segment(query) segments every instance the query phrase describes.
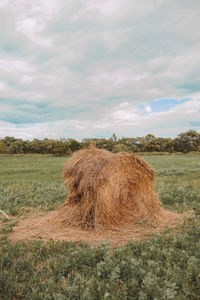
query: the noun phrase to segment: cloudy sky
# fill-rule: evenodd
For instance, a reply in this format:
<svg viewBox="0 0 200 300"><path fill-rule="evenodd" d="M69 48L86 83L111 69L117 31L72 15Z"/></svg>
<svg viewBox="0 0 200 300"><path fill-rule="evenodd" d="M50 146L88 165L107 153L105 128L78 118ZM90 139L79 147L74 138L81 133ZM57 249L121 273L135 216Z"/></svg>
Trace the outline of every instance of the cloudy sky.
<svg viewBox="0 0 200 300"><path fill-rule="evenodd" d="M124 136L128 137L141 136L151 133L157 136L175 136L181 132L192 129L200 132L200 0L58 0L0 0L0 138L7 135L25 139L72 137L78 139L86 137L109 137L114 133L119 137Z"/></svg>

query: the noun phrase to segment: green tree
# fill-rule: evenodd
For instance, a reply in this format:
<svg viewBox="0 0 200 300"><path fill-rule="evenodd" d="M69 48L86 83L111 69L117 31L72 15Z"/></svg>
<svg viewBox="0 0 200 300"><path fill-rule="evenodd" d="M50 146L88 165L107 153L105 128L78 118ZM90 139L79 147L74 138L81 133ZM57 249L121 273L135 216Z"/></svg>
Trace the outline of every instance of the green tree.
<svg viewBox="0 0 200 300"><path fill-rule="evenodd" d="M156 139L154 135L150 134L147 134L145 137L146 142L150 142Z"/></svg>
<svg viewBox="0 0 200 300"><path fill-rule="evenodd" d="M0 153L3 154L7 153L7 149L5 143L2 141L0 141Z"/></svg>
<svg viewBox="0 0 200 300"><path fill-rule="evenodd" d="M131 152L138 152L137 141L137 139L135 138L130 138L122 137L120 140L119 138L117 143L120 144L122 144L128 147L128 151Z"/></svg>
<svg viewBox="0 0 200 300"><path fill-rule="evenodd" d="M173 152L174 150L173 144L171 139L167 138L155 138L154 136L154 139L150 140L151 141L147 143L145 147L145 151L154 152L152 151L161 152Z"/></svg>
<svg viewBox="0 0 200 300"><path fill-rule="evenodd" d="M116 144L113 148L112 152L116 153L119 152L130 152L130 150L128 146L123 144Z"/></svg>
<svg viewBox="0 0 200 300"><path fill-rule="evenodd" d="M2 138L2 140L6 146L7 147L9 147L12 143L16 141L16 140L18 140L13 137L6 136L3 140Z"/></svg>
<svg viewBox="0 0 200 300"><path fill-rule="evenodd" d="M16 142L11 143L10 147L8 148L8 152L11 154L22 154L24 153L23 148L23 140L17 139L19 140L14 141Z"/></svg>
<svg viewBox="0 0 200 300"><path fill-rule="evenodd" d="M69 138L71 139L68 139L67 141L69 144L69 146L72 152L76 151L80 149L81 149L81 145L77 140L73 139Z"/></svg>
<svg viewBox="0 0 200 300"><path fill-rule="evenodd" d="M65 143L67 142L57 141L54 146L53 150L53 154L56 156L60 156L71 155L72 152L69 146L69 144Z"/></svg>
<svg viewBox="0 0 200 300"><path fill-rule="evenodd" d="M188 131L183 133L180 133L174 141L174 146L176 151L179 151L187 153L187 152L192 151L198 151L200 146L200 134L197 132L193 130Z"/></svg>

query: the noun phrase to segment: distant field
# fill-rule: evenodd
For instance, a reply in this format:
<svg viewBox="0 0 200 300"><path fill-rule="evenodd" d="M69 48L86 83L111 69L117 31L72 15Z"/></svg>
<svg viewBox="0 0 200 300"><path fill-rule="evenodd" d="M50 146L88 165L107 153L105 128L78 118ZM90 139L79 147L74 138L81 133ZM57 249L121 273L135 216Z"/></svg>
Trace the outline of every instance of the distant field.
<svg viewBox="0 0 200 300"><path fill-rule="evenodd" d="M0 215L1 244L0 265L0 299L181 299L200 299L198 284L200 277L199 273L200 243L200 224L199 220L200 204L200 160L199 155L186 155L170 156L166 155L158 156L145 156L144 158L156 171L156 184L155 188L165 208L180 211L194 209L196 215L191 218L190 222L182 226L178 234L173 234L169 231L156 236L152 239L143 243L133 242L126 246L113 249L107 244L92 248L85 244L78 245L73 243L51 241L45 244L43 241L11 243L7 237L9 233L20 218L40 210L51 210L56 208L64 202L67 196L67 190L62 177L62 169L67 157L35 156L0 156L0 208L12 218L8 222Z"/></svg>

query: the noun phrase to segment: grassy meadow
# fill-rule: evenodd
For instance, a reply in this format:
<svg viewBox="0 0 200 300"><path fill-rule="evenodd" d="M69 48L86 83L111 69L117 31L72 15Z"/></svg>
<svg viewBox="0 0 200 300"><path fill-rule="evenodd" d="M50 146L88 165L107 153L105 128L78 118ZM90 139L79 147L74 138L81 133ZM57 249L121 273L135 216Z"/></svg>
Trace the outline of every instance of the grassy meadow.
<svg viewBox="0 0 200 300"><path fill-rule="evenodd" d="M67 196L67 190L62 177L62 168L67 159L66 157L41 156L37 155L29 156L0 156L0 208L11 217L8 221L0 214L0 299L128 299L200 299L200 224L199 220L200 208L200 155L190 154L173 156L163 155L145 156L144 158L157 172L155 188L165 208L180 212L193 209L195 215L177 229L176 234L169 230L143 242L133 242L121 247L113 248L107 243L92 247L86 243L77 244L69 242L56 242L52 240L46 243L42 241L10 243L9 234L20 219L41 210L46 211L55 209L64 202Z"/></svg>

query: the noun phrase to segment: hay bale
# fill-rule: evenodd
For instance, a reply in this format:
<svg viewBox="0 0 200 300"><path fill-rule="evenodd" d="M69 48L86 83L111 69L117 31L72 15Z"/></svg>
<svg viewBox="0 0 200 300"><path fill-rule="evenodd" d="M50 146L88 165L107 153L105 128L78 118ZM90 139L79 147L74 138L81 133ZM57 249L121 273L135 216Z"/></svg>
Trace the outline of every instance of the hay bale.
<svg viewBox="0 0 200 300"><path fill-rule="evenodd" d="M92 228L96 229L102 227L106 227L134 222L142 218L149 220L154 220L161 207L156 194L153 190L155 171L141 158L134 154L121 152L121 153L114 154L106 150L96 149L93 145L90 149L84 150L80 150L74 153L71 159L65 164L63 172L64 177L68 185L69 191L69 195L62 211L63 222L66 224L87 229Z"/></svg>

